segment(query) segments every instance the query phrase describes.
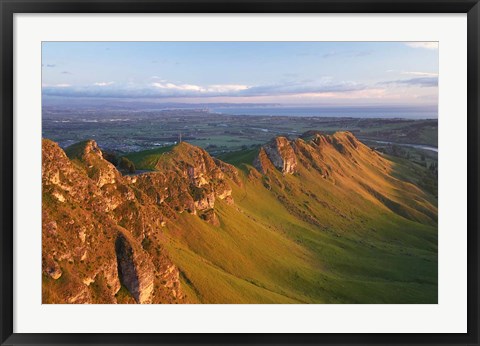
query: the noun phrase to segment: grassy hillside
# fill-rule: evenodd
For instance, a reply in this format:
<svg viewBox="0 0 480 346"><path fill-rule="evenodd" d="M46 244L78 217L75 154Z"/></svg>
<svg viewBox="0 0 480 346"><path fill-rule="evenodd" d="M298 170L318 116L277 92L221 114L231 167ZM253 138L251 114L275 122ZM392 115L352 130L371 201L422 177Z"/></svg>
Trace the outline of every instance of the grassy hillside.
<svg viewBox="0 0 480 346"><path fill-rule="evenodd" d="M321 217L328 226L314 226L288 213L284 206L258 182L250 182L244 175L244 188L238 188L233 192L238 209L221 204L219 214L221 226L216 228L202 222L190 215L184 215L177 226L169 225L170 250L175 262L195 289L197 299L202 302L239 302L277 303L281 302L362 303L435 303L437 299L437 265L436 228L409 221L369 203L355 209L351 207L352 199L345 195L341 196L344 204L335 206L340 210L348 210L352 221L346 222L335 213L318 207ZM298 204L305 203L300 195L290 195ZM292 181L299 185L297 178L293 177Z"/></svg>
<svg viewBox="0 0 480 346"><path fill-rule="evenodd" d="M183 283L198 302L209 303L435 303L437 299L437 238L435 197L403 182L408 181L414 182L422 167L416 167L414 172L406 162L395 162L391 173L404 181L397 180L389 175L373 171L353 172L357 179L367 179L374 192L354 189L349 179L326 183L316 171L302 167L294 176L284 176L279 172L269 176L253 177L255 171L251 164L259 149L249 149L222 155L221 159L239 168L243 186L232 184L235 206L218 203L216 207L220 221L220 227L213 226L190 214L184 214L174 223L168 223L166 230L169 252L181 271ZM426 215L430 207L432 219L417 211L419 206L409 206L412 192L422 196ZM340 167L346 166L341 157L331 152ZM371 196L389 196L382 200Z"/></svg>
<svg viewBox="0 0 480 346"><path fill-rule="evenodd" d="M292 151L281 149L284 155L288 154L293 174L288 174L274 167L273 162L264 162L267 168L263 174L253 163L258 157L260 148L251 148L222 155L220 159L238 168L238 173L233 174L229 165L215 161L204 151L186 143L127 155L138 169L160 171L133 179L116 178L117 189L130 199L136 198L136 211L132 214L127 201L115 210L115 220L124 219L119 224L129 230L135 225L137 240L146 252L164 251L179 271L179 279L188 302L197 303L437 303L437 201L435 195L422 187L423 178L428 176L428 169L404 160L387 157L372 150L347 133L340 133L333 136L316 136L307 141L282 142L292 146ZM226 184L230 187L233 200L216 198L213 208L219 223L210 223L199 217L205 210L194 212L185 208L175 209L191 191L209 187L199 195L207 201L210 192L221 188L227 191ZM115 298L118 303L132 301L123 285ZM68 152L73 161L82 152L73 148ZM102 188L109 193L109 184ZM194 188L190 184L201 184ZM146 227L150 230L142 235Z"/></svg>
<svg viewBox="0 0 480 346"><path fill-rule="evenodd" d="M167 146L154 149L137 152L130 153L124 156L134 163L136 169L145 170L155 170L155 167L162 155L172 150L175 146Z"/></svg>

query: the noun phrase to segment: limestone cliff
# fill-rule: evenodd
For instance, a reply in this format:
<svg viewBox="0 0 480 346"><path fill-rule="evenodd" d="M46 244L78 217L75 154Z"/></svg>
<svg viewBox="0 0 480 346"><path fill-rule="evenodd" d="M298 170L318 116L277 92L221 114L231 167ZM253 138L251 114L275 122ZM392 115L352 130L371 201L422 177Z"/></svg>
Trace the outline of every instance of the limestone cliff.
<svg viewBox="0 0 480 346"><path fill-rule="evenodd" d="M183 142L174 148L159 159L155 167L157 172L138 175L132 179L132 186L144 191L157 205L164 205L168 209L180 213L186 211L192 214L196 214L208 221L212 219L212 223L217 223L217 217L204 217L204 215L214 214L216 199L221 200L229 204L233 204L231 183L241 185L237 170L229 164L214 159L204 150Z"/></svg>
<svg viewBox="0 0 480 346"><path fill-rule="evenodd" d="M286 174L292 174L296 172L297 160L293 149L289 140L284 137L276 137L269 143L262 147L259 156L254 163L255 167L265 174L268 170L267 159L275 167L283 173Z"/></svg>
<svg viewBox="0 0 480 346"><path fill-rule="evenodd" d="M115 302L159 303L186 302L179 280L180 273L177 267L172 263L164 246L162 228L177 219L182 212L186 211L215 226L219 226L221 222L215 211L215 206L220 200L229 205L234 203L231 184L241 185L237 170L233 166L212 158L205 150L182 142L156 163L156 171L139 175L123 176L114 165L104 159L102 152L95 141L91 140L75 144L63 150L54 142L43 139L42 150L43 213L43 239L44 303L63 302L76 303ZM64 289L52 289L56 285L61 285Z"/></svg>
<svg viewBox="0 0 480 346"><path fill-rule="evenodd" d="M42 204L43 242L42 262L44 275L43 303L115 303L135 302L140 303L161 302L168 303L185 301L180 285L178 269L174 265L160 242L152 245L159 230L167 219L169 208L155 208L146 192L135 186L136 177L123 177L112 164L103 159L101 151L94 141L83 142L67 149L68 157L58 145L48 140L42 140L42 174L43 200ZM123 294L122 286L129 294Z"/></svg>

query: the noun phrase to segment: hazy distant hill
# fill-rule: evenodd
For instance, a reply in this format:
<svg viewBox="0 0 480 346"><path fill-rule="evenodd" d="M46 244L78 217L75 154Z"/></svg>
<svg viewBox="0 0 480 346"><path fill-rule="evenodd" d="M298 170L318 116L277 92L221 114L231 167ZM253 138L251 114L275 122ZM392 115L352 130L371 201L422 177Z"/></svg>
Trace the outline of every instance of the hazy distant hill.
<svg viewBox="0 0 480 346"><path fill-rule="evenodd" d="M128 176L121 174L114 165L107 161L94 141L79 142L63 151L56 143L44 139L42 148L43 216L43 303L437 303L437 200L414 184L417 174L427 169L407 162L394 162L363 144L348 131L326 136L313 131L309 136L291 141L283 137L275 138L258 149L249 149L224 155L221 160L211 157L205 150L184 142L172 147L130 154L126 156L140 169L152 171Z"/></svg>

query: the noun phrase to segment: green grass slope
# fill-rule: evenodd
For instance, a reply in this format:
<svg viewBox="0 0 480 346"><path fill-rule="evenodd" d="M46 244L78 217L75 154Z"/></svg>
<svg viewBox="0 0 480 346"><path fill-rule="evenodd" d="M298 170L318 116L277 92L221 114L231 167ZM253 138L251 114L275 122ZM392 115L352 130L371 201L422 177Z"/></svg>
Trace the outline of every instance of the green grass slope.
<svg viewBox="0 0 480 346"><path fill-rule="evenodd" d="M162 241L172 260L179 269L181 281L190 301L201 303L437 303L437 213L435 196L418 187L418 177L423 168L400 161L393 162L361 145L354 159L326 145L320 156L325 167L332 167L330 178L326 179L318 170L301 164L294 175L283 175L278 171L262 175L251 166L258 153L258 148L225 154L219 158L237 167L242 184L231 183L234 202L233 206L217 199L214 206L221 225L215 226L185 212L176 219L168 221L162 231ZM163 162L174 156L177 160L188 159L188 146L179 145L126 155L138 169L160 170Z"/></svg>
<svg viewBox="0 0 480 346"><path fill-rule="evenodd" d="M279 303L284 302L303 303L435 303L437 299L436 231L434 227L421 225L378 209L375 205L366 205L355 213L357 222L344 224L325 211L324 216L330 223L329 228L315 227L291 215L277 199L265 191L261 184L248 182L245 178L245 187L235 191L237 208L223 204L219 209L221 226L217 228L207 224L190 215L185 215L180 224L167 226L172 245L169 250L175 262L194 288L200 301L208 303Z"/></svg>
<svg viewBox="0 0 480 346"><path fill-rule="evenodd" d="M145 170L154 170L158 162L162 155L171 151L175 146L167 146L154 149L136 152L130 153L124 156L134 163L136 169Z"/></svg>
<svg viewBox="0 0 480 346"><path fill-rule="evenodd" d="M233 185L234 206L218 202L216 208L221 226L215 227L192 215L183 214L179 220L166 224L168 251L182 274L182 279L193 300L204 303L437 303L437 234L435 197L405 182L412 171L400 162L396 162L388 173L369 172L365 165L350 177L332 183L323 181L318 172L300 167L298 174L284 176L279 172L266 176L259 176L250 164L257 150L247 150L224 155L222 159L240 169L243 186ZM347 186L353 180L370 179L369 187L377 194ZM334 157L342 167L346 165L340 157ZM419 202L412 205L414 196Z"/></svg>

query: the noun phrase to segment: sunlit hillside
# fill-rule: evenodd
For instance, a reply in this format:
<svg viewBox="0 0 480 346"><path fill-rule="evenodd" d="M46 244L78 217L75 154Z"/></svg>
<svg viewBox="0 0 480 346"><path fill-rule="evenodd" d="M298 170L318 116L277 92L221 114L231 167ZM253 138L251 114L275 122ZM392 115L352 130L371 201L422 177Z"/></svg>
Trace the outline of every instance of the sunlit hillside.
<svg viewBox="0 0 480 346"><path fill-rule="evenodd" d="M347 131L326 135L313 132L310 136L294 140L278 137L255 149L250 148L213 158L204 150L184 142L171 147L125 155L141 173L122 175L114 165L105 160L95 142L89 141L67 148L66 155L55 143L43 140L43 303L50 303L342 303L437 303L437 201L434 195L425 191L416 183L418 174L429 174L427 169L413 163L390 158L368 147Z"/></svg>

